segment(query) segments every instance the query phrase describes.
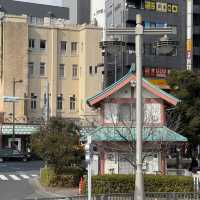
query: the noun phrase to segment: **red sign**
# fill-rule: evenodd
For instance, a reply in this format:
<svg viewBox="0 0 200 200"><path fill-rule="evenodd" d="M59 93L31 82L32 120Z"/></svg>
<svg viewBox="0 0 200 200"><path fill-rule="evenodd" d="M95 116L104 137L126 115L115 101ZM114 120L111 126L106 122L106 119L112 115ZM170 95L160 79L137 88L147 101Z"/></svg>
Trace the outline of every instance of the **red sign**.
<svg viewBox="0 0 200 200"><path fill-rule="evenodd" d="M144 77L153 77L166 78L170 72L170 69L169 68L165 68L157 67L159 68L153 67L155 68L148 67L144 67L143 69L143 73Z"/></svg>

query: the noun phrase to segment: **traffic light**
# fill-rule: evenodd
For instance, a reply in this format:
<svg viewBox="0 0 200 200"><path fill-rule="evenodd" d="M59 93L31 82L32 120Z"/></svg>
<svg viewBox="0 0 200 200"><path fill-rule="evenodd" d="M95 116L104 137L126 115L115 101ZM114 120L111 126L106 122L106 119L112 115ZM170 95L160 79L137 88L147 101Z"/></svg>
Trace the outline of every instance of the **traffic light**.
<svg viewBox="0 0 200 200"><path fill-rule="evenodd" d="M95 152L97 151L97 146L96 145L91 143L91 137L89 136L87 140L87 144L86 142L84 149L85 149L85 160L87 163L91 162L92 156L94 153Z"/></svg>

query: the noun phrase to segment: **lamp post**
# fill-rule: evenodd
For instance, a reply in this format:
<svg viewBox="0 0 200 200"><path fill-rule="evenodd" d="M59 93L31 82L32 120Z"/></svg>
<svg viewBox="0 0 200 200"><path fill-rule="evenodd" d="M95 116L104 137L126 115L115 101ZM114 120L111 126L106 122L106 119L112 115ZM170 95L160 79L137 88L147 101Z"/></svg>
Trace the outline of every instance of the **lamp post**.
<svg viewBox="0 0 200 200"><path fill-rule="evenodd" d="M12 108L13 106L12 112L13 110L13 122L12 120L13 125L12 140L11 147L14 148L14 144L15 134L15 100L13 100L12 103ZM15 78L13 78L13 97L15 97L15 91L16 87L15 89L17 83L21 83L24 81L20 80L15 80Z"/></svg>
<svg viewBox="0 0 200 200"><path fill-rule="evenodd" d="M107 35L135 35L136 53L136 164L137 168L136 171L134 200L143 200L145 199L144 188L144 184L142 168L142 132L143 128L142 124L143 122L142 117L143 113L142 106L142 55L143 39L143 35L159 35L176 34L176 29L175 27L153 28L144 29L143 25L142 24L142 18L140 14L136 15L136 28L117 28L107 29L106 32ZM161 46L157 46L161 49L161 51L167 47L169 51L173 48L169 47L171 46L171 41L170 41L165 37L164 39L160 40L158 44Z"/></svg>

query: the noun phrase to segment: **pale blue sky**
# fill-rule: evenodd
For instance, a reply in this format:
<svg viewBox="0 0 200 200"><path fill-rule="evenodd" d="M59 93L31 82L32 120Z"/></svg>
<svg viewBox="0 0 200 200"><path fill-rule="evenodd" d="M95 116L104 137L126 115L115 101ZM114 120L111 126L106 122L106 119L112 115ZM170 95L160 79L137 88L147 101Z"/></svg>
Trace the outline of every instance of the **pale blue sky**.
<svg viewBox="0 0 200 200"><path fill-rule="evenodd" d="M62 0L18 0L16 1L21 1L35 3L45 4L54 5L61 6L62 4Z"/></svg>

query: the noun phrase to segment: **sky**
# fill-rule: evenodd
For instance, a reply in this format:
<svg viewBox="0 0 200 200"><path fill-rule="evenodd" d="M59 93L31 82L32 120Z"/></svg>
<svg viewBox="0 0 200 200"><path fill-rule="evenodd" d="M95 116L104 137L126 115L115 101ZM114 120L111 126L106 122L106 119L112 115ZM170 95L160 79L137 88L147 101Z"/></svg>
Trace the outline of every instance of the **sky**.
<svg viewBox="0 0 200 200"><path fill-rule="evenodd" d="M21 1L34 3L45 4L53 5L60 6L62 5L62 0L18 0L16 1Z"/></svg>

